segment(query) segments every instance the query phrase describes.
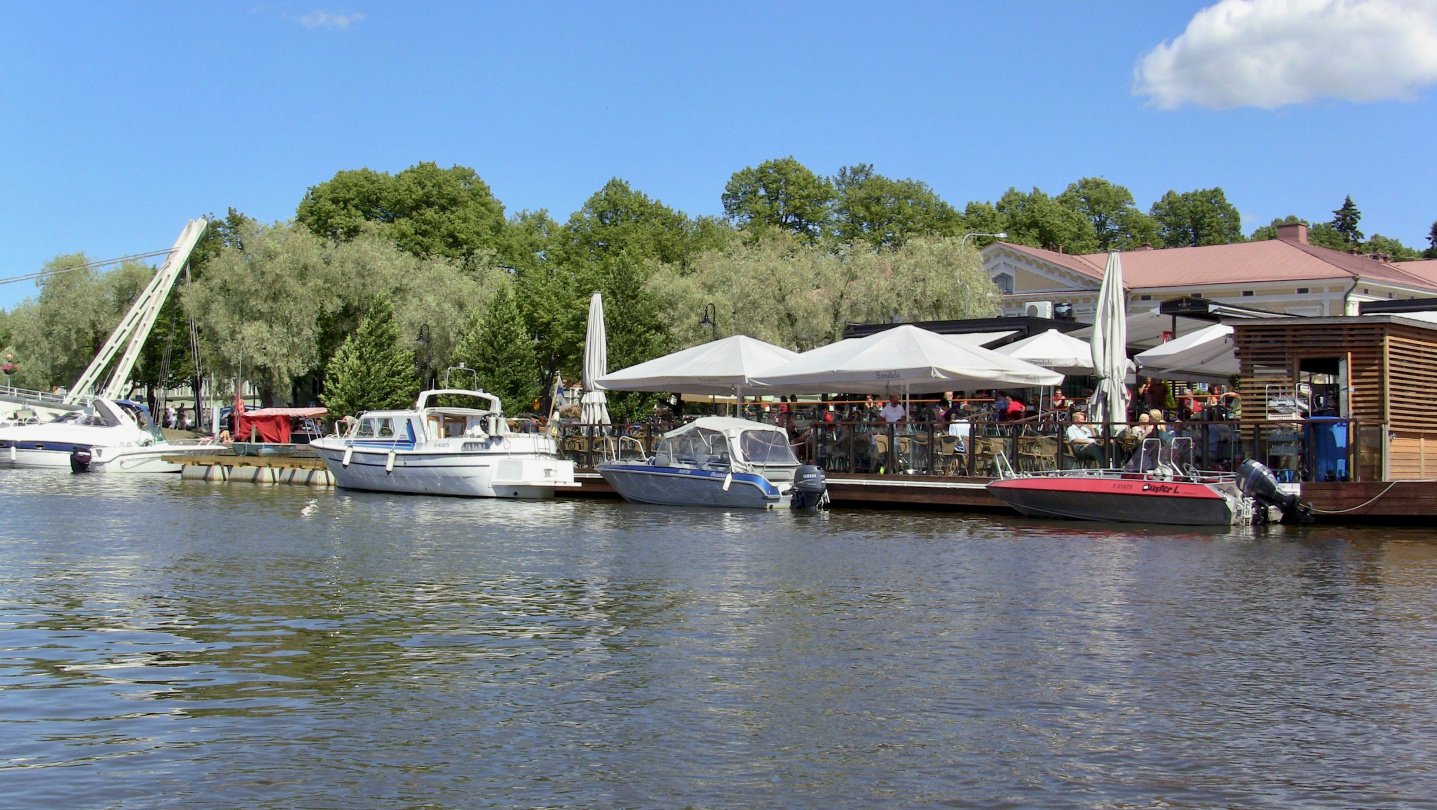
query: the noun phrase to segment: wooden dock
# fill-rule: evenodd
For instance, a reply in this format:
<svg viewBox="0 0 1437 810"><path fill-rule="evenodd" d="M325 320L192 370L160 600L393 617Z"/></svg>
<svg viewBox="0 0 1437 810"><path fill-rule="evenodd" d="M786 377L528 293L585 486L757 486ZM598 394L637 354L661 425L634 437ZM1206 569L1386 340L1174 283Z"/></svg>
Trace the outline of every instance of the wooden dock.
<svg viewBox="0 0 1437 810"><path fill-rule="evenodd" d="M163 456L164 461L183 465L181 475L184 480L317 486L333 486L335 482L332 475L318 457L216 455L203 456L187 455Z"/></svg>
<svg viewBox="0 0 1437 810"><path fill-rule="evenodd" d="M1009 508L986 491L987 478L908 475L870 475L837 473L828 475L830 501L837 506L855 508L887 508L1011 513ZM1437 518L1437 479L1388 482L1304 482L1300 497L1311 504L1322 523L1373 522L1389 523L1427 521ZM165 456L165 460L184 465L182 477L187 480L315 486L334 486L334 479L319 458L299 456ZM572 499L619 499L618 494L592 469L580 469L575 474L582 487L556 491L556 497Z"/></svg>

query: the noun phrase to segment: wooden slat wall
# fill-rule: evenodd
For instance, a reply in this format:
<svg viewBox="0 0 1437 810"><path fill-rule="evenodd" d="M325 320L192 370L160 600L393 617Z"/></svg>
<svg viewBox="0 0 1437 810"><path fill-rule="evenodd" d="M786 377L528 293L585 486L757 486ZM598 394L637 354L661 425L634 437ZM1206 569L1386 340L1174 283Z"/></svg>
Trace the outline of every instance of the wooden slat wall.
<svg viewBox="0 0 1437 810"><path fill-rule="evenodd" d="M1241 370L1238 387L1244 403L1244 416L1261 419L1266 384L1294 385L1297 379L1300 358L1345 357L1349 364L1349 393L1350 415L1363 423L1376 424L1384 421L1384 396L1386 389L1383 363L1385 331L1390 324L1383 322L1366 322L1356 320L1341 323L1309 324L1296 320L1290 325L1254 325L1232 322ZM1281 376L1263 376L1274 371Z"/></svg>
<svg viewBox="0 0 1437 810"><path fill-rule="evenodd" d="M1393 429L1430 434L1437 438L1437 342L1428 330L1393 323L1388 338L1389 373L1387 378L1390 420Z"/></svg>

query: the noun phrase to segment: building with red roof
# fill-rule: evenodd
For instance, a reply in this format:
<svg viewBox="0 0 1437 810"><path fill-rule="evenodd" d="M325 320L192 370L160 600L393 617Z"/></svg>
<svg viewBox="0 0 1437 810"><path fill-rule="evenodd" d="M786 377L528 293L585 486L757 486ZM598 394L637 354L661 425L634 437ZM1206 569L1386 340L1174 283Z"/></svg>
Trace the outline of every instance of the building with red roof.
<svg viewBox="0 0 1437 810"><path fill-rule="evenodd" d="M1306 224L1279 225L1278 239L1210 246L1160 249L1142 248L1120 254L1130 313L1148 302L1154 307L1164 300L1187 297L1290 315L1325 316L1356 314L1360 302L1437 297L1437 261L1394 262L1384 255L1347 253L1309 244ZM997 241L981 250L985 269L1003 293L1004 314L1050 316L1055 305L1070 304L1078 321L1091 322L1108 254L1075 255Z"/></svg>

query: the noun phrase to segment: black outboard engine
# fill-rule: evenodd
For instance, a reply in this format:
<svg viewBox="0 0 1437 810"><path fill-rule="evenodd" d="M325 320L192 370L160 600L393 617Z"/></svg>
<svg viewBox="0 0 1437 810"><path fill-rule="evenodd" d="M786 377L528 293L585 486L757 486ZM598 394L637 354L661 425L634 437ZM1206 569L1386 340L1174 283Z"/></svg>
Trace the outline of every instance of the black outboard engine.
<svg viewBox="0 0 1437 810"><path fill-rule="evenodd" d="M73 473L82 473L89 472L92 458L92 448L87 446L75 446L70 455L70 466Z"/></svg>
<svg viewBox="0 0 1437 810"><path fill-rule="evenodd" d="M1241 464L1237 473L1237 482L1240 490L1262 507L1257 519L1258 523L1266 523L1267 506L1276 506L1282 513L1284 522L1302 524L1309 524L1315 521L1311 507L1301 502L1298 496L1280 491L1276 477L1270 468L1252 459L1248 459Z"/></svg>
<svg viewBox="0 0 1437 810"><path fill-rule="evenodd" d="M794 477L790 506L793 510L809 510L821 508L827 505L829 501L826 489L826 477L822 468L814 465L805 465L797 468Z"/></svg>

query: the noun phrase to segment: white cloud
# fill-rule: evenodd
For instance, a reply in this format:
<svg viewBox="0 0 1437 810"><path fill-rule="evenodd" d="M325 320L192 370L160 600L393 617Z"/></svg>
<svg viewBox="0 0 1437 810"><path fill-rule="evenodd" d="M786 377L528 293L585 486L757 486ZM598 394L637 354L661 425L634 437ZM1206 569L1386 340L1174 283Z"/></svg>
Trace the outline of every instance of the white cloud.
<svg viewBox="0 0 1437 810"><path fill-rule="evenodd" d="M1190 104L1219 109L1247 106L1270 108L1310 102L1323 98L1359 102L1414 98L1420 89L1437 82L1437 0L1223 0L1198 12L1178 38L1161 44L1138 60L1134 93L1150 96L1155 107L1171 109Z"/></svg>
<svg viewBox="0 0 1437 810"><path fill-rule="evenodd" d="M358 12L347 14L312 11L299 18L299 22L306 27L311 29L326 28L345 28L364 19L365 14Z"/></svg>

